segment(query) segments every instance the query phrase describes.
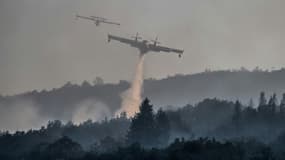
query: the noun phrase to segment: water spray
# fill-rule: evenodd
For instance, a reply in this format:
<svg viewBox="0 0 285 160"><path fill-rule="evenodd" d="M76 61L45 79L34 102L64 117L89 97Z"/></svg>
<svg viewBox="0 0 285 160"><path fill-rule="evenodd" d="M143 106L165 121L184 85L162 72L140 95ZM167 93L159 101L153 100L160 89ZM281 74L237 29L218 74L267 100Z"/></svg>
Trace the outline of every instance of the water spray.
<svg viewBox="0 0 285 160"><path fill-rule="evenodd" d="M144 54L141 54L139 58L139 60L136 67L135 76L132 82L131 86L127 91L122 94L122 102L120 110L116 113L119 114L122 112L126 112L128 117L132 117L133 116L139 111L139 107L142 100L141 99L142 90L143 82L143 78L144 60Z"/></svg>

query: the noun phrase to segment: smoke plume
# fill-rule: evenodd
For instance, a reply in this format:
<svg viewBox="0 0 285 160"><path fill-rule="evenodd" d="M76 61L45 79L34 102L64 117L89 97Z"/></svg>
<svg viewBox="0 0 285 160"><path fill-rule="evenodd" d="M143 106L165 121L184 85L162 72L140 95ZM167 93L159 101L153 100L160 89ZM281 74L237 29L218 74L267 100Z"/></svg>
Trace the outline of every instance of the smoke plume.
<svg viewBox="0 0 285 160"><path fill-rule="evenodd" d="M76 108L77 108L73 114L72 120L75 124L79 124L89 119L95 121L99 121L103 120L108 117L111 117L111 112L108 106L102 102L98 100L94 99L87 99L78 104Z"/></svg>
<svg viewBox="0 0 285 160"><path fill-rule="evenodd" d="M14 99L14 101L13 102L5 103L1 103L0 101L0 111L1 109L0 116L0 131L7 131L11 132L20 131L26 131L31 128L35 129L39 129L43 124L47 123L47 119L46 118L39 115L39 109L38 111L39 106L32 100L28 99Z"/></svg>
<svg viewBox="0 0 285 160"><path fill-rule="evenodd" d="M136 69L135 76L130 88L125 92L122 95L123 101L122 99L122 104L120 110L116 113L120 113L125 111L127 113L128 117L131 117L135 115L139 110L139 106L141 102L141 95L143 83L143 72L144 56L142 53L139 58L138 65L137 63Z"/></svg>

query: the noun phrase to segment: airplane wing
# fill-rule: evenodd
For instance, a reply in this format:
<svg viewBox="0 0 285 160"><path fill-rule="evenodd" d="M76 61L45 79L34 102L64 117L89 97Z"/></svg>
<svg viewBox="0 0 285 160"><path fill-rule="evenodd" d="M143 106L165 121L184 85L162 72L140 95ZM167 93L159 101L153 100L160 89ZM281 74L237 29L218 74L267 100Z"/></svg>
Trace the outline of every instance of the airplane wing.
<svg viewBox="0 0 285 160"><path fill-rule="evenodd" d="M98 20L108 20L106 18L94 16L89 16L91 17Z"/></svg>
<svg viewBox="0 0 285 160"><path fill-rule="evenodd" d="M109 34L108 37L108 42L110 42L112 40L116 40L123 43L131 45L135 44L137 42L134 40L125 38L112 35Z"/></svg>
<svg viewBox="0 0 285 160"><path fill-rule="evenodd" d="M83 16L77 15L76 14L76 18L79 18L88 20L95 21L94 18L90 17Z"/></svg>
<svg viewBox="0 0 285 160"><path fill-rule="evenodd" d="M107 21L101 21L104 23L117 25L120 25L120 23L113 22Z"/></svg>
<svg viewBox="0 0 285 160"><path fill-rule="evenodd" d="M151 50L159 52L161 51L166 52L175 52L173 53L183 54L184 50L177 49L165 47L157 45L155 45L151 44L150 47Z"/></svg>

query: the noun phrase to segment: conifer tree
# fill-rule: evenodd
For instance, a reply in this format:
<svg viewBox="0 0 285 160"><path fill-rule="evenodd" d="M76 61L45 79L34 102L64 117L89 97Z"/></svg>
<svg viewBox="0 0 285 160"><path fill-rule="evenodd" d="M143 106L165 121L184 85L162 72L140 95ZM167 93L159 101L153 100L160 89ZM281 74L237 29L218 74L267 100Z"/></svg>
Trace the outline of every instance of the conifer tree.
<svg viewBox="0 0 285 160"><path fill-rule="evenodd" d="M137 142L145 146L152 146L156 144L155 129L155 120L153 110L153 106L149 104L149 100L146 98L141 104L139 113L136 114L132 120L131 125L129 131L127 135L127 139L129 143L137 143Z"/></svg>
<svg viewBox="0 0 285 160"><path fill-rule="evenodd" d="M238 128L240 124L241 118L241 111L242 113L241 107L241 103L237 100L235 103L234 108L234 112L232 120L236 128Z"/></svg>
<svg viewBox="0 0 285 160"><path fill-rule="evenodd" d="M162 145L162 146L167 144L169 139L170 123L168 118L165 112L161 109L159 109L156 115L156 124L157 128L156 126L158 141L158 145Z"/></svg>

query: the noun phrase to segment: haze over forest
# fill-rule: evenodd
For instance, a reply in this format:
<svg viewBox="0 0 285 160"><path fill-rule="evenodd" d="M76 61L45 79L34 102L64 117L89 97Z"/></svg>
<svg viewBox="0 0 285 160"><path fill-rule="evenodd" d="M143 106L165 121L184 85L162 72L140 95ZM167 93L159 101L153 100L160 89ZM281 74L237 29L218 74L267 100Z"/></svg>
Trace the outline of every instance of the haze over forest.
<svg viewBox="0 0 285 160"><path fill-rule="evenodd" d="M119 110L122 99L121 97L123 92L128 89L130 84L126 81L115 84L105 83L98 77L95 85L86 81L80 85L73 84L68 81L64 86L47 91L45 90L28 92L14 96L0 97L1 116L0 123L0 128L10 130L34 128L46 124L48 120L58 119L66 122L70 120L78 123L90 119L102 121L106 117L110 118L114 116L115 112ZM244 69L235 71L211 71L190 75L179 75L159 80L149 79L146 80L143 88L143 97L148 97L153 102L156 111L160 107L171 110L180 108L188 104L194 104L206 98L215 98L234 101L239 100L245 105L249 104L251 98L256 106L258 105L258 97L260 92L264 91L268 97L274 93L276 93L279 100L285 91L284 80L285 82L285 70L265 71L260 70L250 71Z"/></svg>

